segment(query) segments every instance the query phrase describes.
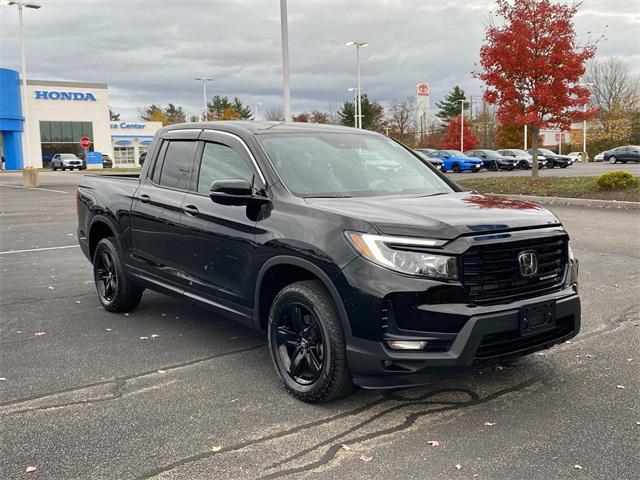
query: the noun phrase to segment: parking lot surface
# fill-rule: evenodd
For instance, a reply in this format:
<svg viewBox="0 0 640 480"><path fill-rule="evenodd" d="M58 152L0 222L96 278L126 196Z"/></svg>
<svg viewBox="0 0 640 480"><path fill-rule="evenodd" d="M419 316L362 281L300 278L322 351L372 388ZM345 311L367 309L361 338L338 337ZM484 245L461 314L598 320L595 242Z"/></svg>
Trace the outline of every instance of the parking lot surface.
<svg viewBox="0 0 640 480"><path fill-rule="evenodd" d="M417 388L379 392L360 390L346 399L324 405L309 405L294 400L280 387L261 334L199 308L147 291L139 308L127 315L104 312L95 295L90 265L76 245L75 190L80 174L42 172L40 189L21 189L19 175L0 174L0 479L232 479L265 478L361 479L376 478L429 479L566 479L635 479L640 471L638 449L640 434L640 217L635 210L552 208L571 233L573 247L581 262L582 332L570 342L512 364L475 369Z"/></svg>

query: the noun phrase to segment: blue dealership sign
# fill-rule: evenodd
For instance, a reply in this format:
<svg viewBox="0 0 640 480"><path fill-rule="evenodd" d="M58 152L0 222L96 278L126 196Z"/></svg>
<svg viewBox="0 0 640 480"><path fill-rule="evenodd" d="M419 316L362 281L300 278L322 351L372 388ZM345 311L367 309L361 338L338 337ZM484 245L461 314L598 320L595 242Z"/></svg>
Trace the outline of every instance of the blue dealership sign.
<svg viewBox="0 0 640 480"><path fill-rule="evenodd" d="M102 163L102 154L101 152L93 151L88 151L86 154L86 158L85 158L87 165L103 164Z"/></svg>

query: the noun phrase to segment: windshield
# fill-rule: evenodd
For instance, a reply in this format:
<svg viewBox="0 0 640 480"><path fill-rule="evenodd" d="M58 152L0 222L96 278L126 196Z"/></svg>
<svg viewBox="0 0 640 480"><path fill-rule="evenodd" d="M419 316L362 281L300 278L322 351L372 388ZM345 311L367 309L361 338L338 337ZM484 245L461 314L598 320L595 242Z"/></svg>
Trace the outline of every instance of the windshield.
<svg viewBox="0 0 640 480"><path fill-rule="evenodd" d="M555 155L555 153L550 150L542 148L541 148L537 150L539 151L538 152L543 154L550 155Z"/></svg>
<svg viewBox="0 0 640 480"><path fill-rule="evenodd" d="M63 159L75 159L77 158L76 155L72 154L62 154L59 156Z"/></svg>
<svg viewBox="0 0 640 480"><path fill-rule="evenodd" d="M500 158L501 155L499 153L489 150L483 150L479 152L479 154L483 154L488 158L494 159L499 158Z"/></svg>
<svg viewBox="0 0 640 480"><path fill-rule="evenodd" d="M451 188L423 162L396 142L376 135L344 133L317 133L299 133L260 135L258 137L271 162L289 190L297 195L305 197L340 197L363 196L405 195L430 195L452 192Z"/></svg>
<svg viewBox="0 0 640 480"><path fill-rule="evenodd" d="M517 155L529 156L531 155L527 152L523 150L517 149L513 149L510 151L514 153Z"/></svg>
<svg viewBox="0 0 640 480"><path fill-rule="evenodd" d="M466 157L466 155L460 151L454 150L445 150L446 153L453 157Z"/></svg>

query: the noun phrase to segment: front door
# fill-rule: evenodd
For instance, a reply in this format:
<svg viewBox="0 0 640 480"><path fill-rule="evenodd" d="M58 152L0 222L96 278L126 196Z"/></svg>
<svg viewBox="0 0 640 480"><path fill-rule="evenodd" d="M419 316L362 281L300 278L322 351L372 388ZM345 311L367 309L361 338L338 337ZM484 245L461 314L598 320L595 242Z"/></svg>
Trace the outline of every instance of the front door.
<svg viewBox="0 0 640 480"><path fill-rule="evenodd" d="M167 283L174 286L184 286L184 280L180 263L180 225L182 217L182 205L191 180L197 142L197 139L176 139L164 140L153 166L149 171L149 175L138 189L132 203L132 235L134 243L134 257L131 262L133 266L144 271L152 280Z"/></svg>
<svg viewBox="0 0 640 480"><path fill-rule="evenodd" d="M263 178L249 153L240 140L233 135L205 130L201 136L201 144L191 189L185 196L182 211L182 253L188 292L207 299L232 312L247 317L253 303L253 290L248 281L254 259L254 240L256 233L256 219L252 213L252 207L224 205L213 202L209 196L210 186L214 181L228 179L244 179L254 183L256 191L264 187Z"/></svg>

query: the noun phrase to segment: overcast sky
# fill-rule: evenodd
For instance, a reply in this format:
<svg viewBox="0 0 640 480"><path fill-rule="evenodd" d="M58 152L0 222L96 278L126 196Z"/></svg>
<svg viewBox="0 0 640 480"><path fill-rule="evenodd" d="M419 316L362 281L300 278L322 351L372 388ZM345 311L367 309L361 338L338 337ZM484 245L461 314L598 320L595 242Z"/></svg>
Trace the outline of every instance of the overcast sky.
<svg viewBox="0 0 640 480"><path fill-rule="evenodd" d="M28 78L104 82L109 84L111 106L127 120L138 120L138 107L153 103L164 104L171 102L182 105L190 115L202 110L202 86L192 79L198 75L215 78L208 86L209 93L238 97L253 108L256 101L263 102L262 110L281 106L281 66L279 0L102 0L36 0L44 6L41 10L25 10ZM372 45L362 51L362 86L372 98L383 103L413 95L416 83L424 81L430 84L431 109L457 83L470 95L480 94L481 84L471 76L494 2L489 0L349 0L335 1L289 0L289 26L292 102L294 113L314 109L328 110L351 96L346 90L355 85L355 50L343 45L350 40L369 41ZM607 39L599 44L598 57L620 56L640 71L640 0L586 0L575 21L579 41L605 34ZM16 8L0 5L0 67L19 69Z"/></svg>

